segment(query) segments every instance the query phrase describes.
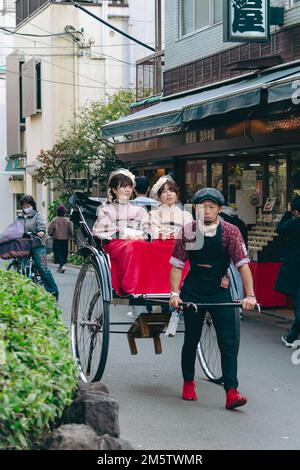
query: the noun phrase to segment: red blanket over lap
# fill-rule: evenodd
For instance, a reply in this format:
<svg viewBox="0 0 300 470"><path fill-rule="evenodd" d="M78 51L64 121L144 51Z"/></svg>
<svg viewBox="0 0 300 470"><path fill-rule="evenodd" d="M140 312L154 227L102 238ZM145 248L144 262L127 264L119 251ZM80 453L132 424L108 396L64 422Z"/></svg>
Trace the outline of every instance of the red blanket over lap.
<svg viewBox="0 0 300 470"><path fill-rule="evenodd" d="M149 242L138 240L112 240L105 246L105 250L109 255L111 260L112 282L113 287L118 295L135 294L170 293L170 281L169 279L171 267L169 261L172 255L172 251L174 246L174 240L169 240L165 241L157 240ZM183 274L184 279L189 267L187 262Z"/></svg>

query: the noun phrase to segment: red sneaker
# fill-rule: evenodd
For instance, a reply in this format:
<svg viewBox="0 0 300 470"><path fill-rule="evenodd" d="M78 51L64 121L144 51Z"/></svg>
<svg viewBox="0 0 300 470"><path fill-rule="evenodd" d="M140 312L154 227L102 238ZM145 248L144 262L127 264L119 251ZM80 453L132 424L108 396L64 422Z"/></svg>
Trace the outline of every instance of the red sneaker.
<svg viewBox="0 0 300 470"><path fill-rule="evenodd" d="M195 385L196 385L194 381L184 381L183 385L182 398L184 400L188 400L192 401L192 400L196 401L197 399L197 395L195 389Z"/></svg>
<svg viewBox="0 0 300 470"><path fill-rule="evenodd" d="M229 389L226 394L226 406L225 404L226 409L233 409L244 405L248 402L246 397L241 395L236 389Z"/></svg>

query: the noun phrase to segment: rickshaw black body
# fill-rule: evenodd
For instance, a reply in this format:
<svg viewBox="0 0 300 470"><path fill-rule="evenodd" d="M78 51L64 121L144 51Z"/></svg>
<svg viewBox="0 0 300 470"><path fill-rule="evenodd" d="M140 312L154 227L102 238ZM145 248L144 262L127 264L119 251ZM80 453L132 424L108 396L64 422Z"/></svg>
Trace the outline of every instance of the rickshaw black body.
<svg viewBox="0 0 300 470"><path fill-rule="evenodd" d="M72 206L71 219L74 225L74 236L78 249L78 254L84 258L84 263L79 273L74 292L72 307L71 334L72 353L80 369L81 377L84 381L91 382L100 380L104 372L108 353L109 333L120 333L127 334L131 354L137 354L135 338L153 338L155 353L162 353L160 335L167 327L171 313L163 311L156 311L158 307L162 307L168 305L169 295L165 294L138 294L119 297L112 289L109 257L103 249L104 242L94 238L92 234L92 229L97 217L97 208L103 203L104 199L90 198L82 193L76 193L69 199ZM216 335L211 318L207 311L205 318L201 340L198 347L197 355L201 366L208 379L218 384L222 383L221 361L217 343ZM144 306L146 311L129 321L111 321L109 307L111 303L132 306ZM111 328L121 325L130 325L129 331L111 330ZM240 322L240 303L235 303L236 321ZM182 306L182 310L186 308L192 308L197 315L197 305L187 303ZM202 311L204 306L209 309L209 305L201 305ZM237 341L239 341L239 329Z"/></svg>

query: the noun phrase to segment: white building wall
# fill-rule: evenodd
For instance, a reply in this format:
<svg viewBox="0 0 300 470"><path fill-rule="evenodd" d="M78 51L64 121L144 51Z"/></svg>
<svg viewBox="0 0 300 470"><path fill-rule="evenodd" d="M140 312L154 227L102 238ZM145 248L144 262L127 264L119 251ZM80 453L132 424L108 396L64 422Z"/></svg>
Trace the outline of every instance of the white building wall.
<svg viewBox="0 0 300 470"><path fill-rule="evenodd" d="M41 149L50 150L57 140L61 127L66 128L79 108L92 101L104 100L107 95L111 95L122 89L131 89L135 92L135 60L148 54L147 49L136 45L126 38L69 4L51 3L44 6L18 27L17 32L42 34L63 32L68 24L83 32L79 41L74 44L71 36L34 38L14 36L14 48L23 51L26 62L34 57L41 61L42 79L42 112L34 116L26 118L25 145L27 156L27 165L33 164ZM107 20L121 30L126 31L143 41L154 44L154 1L140 0L129 0L129 7L110 7L106 4L102 5L84 6L98 16L102 16L107 8ZM26 178L26 191L35 195L37 186L35 179L27 171ZM48 189L44 187L40 210L47 215Z"/></svg>
<svg viewBox="0 0 300 470"><path fill-rule="evenodd" d="M221 23L207 28L183 38L179 38L179 20L178 16L179 8L179 0L165 0L165 14L167 19L166 26L165 39L166 43L165 48L165 69L168 70L196 60L233 47L239 43L223 43L223 24ZM271 0L272 6L286 7L284 27L290 26L300 22L300 2L293 0ZM271 32L280 28L276 26L272 26Z"/></svg>
<svg viewBox="0 0 300 470"><path fill-rule="evenodd" d="M13 221L14 216L13 203L13 197L10 191L9 176L3 174L6 164L5 156L7 155L6 146L6 98L5 73L0 73L0 198L1 204L0 227L0 234L6 226ZM15 22L14 9L14 0L0 0L0 26L8 28L14 26ZM0 30L0 66L5 66L6 56L12 50L8 47L12 45L13 39L11 35L7 34Z"/></svg>

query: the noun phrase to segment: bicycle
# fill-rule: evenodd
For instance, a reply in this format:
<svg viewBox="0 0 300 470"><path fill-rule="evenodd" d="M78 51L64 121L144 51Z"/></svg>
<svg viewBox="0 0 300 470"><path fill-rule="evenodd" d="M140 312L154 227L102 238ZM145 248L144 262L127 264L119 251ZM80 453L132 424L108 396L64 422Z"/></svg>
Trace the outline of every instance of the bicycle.
<svg viewBox="0 0 300 470"><path fill-rule="evenodd" d="M7 267L7 271L11 271L11 270L15 271L24 276L32 280L35 284L39 285L43 285L43 282L31 254L29 256L13 258L13 259ZM32 241L36 236L36 232L28 232L24 238L28 238Z"/></svg>

